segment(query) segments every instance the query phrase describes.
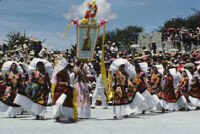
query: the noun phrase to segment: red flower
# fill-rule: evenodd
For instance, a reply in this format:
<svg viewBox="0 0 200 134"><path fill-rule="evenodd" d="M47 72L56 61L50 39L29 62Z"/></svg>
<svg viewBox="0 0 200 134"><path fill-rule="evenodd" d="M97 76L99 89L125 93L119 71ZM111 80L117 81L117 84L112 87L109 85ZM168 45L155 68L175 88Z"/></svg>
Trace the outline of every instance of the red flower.
<svg viewBox="0 0 200 134"><path fill-rule="evenodd" d="M87 10L85 16L85 17L87 20L90 16L90 12L91 14L90 10Z"/></svg>

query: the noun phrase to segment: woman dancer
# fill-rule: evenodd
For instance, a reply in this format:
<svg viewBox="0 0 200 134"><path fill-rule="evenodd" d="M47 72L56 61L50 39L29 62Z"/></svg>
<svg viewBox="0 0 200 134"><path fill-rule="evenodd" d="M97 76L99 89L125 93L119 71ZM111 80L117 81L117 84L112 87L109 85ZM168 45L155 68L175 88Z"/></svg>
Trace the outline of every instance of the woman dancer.
<svg viewBox="0 0 200 134"><path fill-rule="evenodd" d="M14 103L14 100L19 89L20 88L21 74L17 69L17 65L16 63L12 63L8 72L6 72L4 80L3 79L0 83L4 85L1 85L1 90L3 94L1 96L1 98L0 98L3 104L0 105L2 105L0 109L1 109L0 111L6 112L9 116L10 117L16 117L20 110L20 106Z"/></svg>
<svg viewBox="0 0 200 134"><path fill-rule="evenodd" d="M149 85L145 76L145 73L141 70L142 64L138 65L140 64L135 64L135 68L137 75L134 81L133 80L133 84L136 86L136 90L141 94L142 94L145 99L144 105L145 104L142 108L142 114L145 114L145 110L152 110L154 107L156 102L155 101L151 95L149 91L151 91L151 87Z"/></svg>
<svg viewBox="0 0 200 134"><path fill-rule="evenodd" d="M76 96L77 104L78 118L83 119L89 118L90 116L90 103L89 92L87 84L87 81L86 70L84 70L84 63L82 62L79 63L81 64L77 66L79 67L75 67L74 72L75 74L74 87L77 91L77 98Z"/></svg>
<svg viewBox="0 0 200 134"><path fill-rule="evenodd" d="M193 78L193 81L191 85L191 90L189 92L189 99L194 106L198 109L200 109L200 81L197 76Z"/></svg>
<svg viewBox="0 0 200 134"><path fill-rule="evenodd" d="M65 119L65 118L71 121L72 120L77 118L75 114L77 114L76 108L74 108L74 101L73 101L75 98L74 92L75 93L72 87L70 87L70 78L68 73L69 69L69 66L66 60L64 59L61 60L62 65L60 64L55 68L60 70L62 70L57 73L56 74L56 83L57 83L55 88L53 100L53 111L56 111L56 115L54 116L58 122L61 120ZM61 98L63 103L58 102L56 101L61 101ZM63 94L65 96L67 97L63 97Z"/></svg>
<svg viewBox="0 0 200 134"><path fill-rule="evenodd" d="M39 61L36 66L36 70L34 71L33 71L31 80L29 86L28 84L25 91L28 97L32 100L33 104L32 105L31 110L30 110L33 115L36 115L36 119L40 119L45 120L44 113L45 115L47 103L48 101L48 97L50 86L50 80L48 74L45 69L44 63L40 61Z"/></svg>

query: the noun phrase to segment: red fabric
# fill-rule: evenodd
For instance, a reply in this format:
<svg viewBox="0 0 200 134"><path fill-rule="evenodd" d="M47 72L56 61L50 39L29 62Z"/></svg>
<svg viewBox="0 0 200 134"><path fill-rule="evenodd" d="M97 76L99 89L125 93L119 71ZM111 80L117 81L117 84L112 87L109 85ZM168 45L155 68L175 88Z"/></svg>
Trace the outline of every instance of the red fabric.
<svg viewBox="0 0 200 134"><path fill-rule="evenodd" d="M181 64L177 67L177 71L181 70L184 66L185 65Z"/></svg>

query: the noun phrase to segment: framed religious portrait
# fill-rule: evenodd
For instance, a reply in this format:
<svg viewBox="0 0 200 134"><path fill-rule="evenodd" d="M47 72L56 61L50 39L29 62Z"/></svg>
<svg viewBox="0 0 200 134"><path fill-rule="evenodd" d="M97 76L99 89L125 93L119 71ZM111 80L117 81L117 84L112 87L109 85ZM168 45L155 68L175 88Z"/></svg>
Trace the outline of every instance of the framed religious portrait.
<svg viewBox="0 0 200 134"><path fill-rule="evenodd" d="M95 52L96 45L98 40L100 27L99 25L77 25L77 45L76 56L78 60L85 60L89 61L89 60L93 59Z"/></svg>

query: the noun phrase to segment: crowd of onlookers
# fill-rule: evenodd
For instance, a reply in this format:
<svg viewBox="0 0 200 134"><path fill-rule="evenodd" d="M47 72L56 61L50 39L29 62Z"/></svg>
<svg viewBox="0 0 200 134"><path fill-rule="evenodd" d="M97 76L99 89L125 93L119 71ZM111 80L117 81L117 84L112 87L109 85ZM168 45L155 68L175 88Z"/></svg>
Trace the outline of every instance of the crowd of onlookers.
<svg viewBox="0 0 200 134"><path fill-rule="evenodd" d="M113 42L109 41L105 43L104 54L106 70L108 70L113 61L118 58L122 58L126 59L133 64L137 61L138 62L147 62L149 67L158 64L162 64L164 67L169 66L177 68L181 65L185 65L189 63L193 64L188 67L191 73L195 72L197 66L196 61L200 61L200 51L198 50L189 52L177 51L173 53L169 53L166 51L155 51L155 53L150 50L145 49L140 53L136 51L134 54L131 50L121 49ZM0 53L0 68L2 68L3 63L10 60L23 63L28 64L35 58L41 58L46 60L50 62L54 67L57 57L63 57L67 59L71 66L72 72L77 62L75 54L75 50L71 50L67 49L63 51L49 51L44 47L42 46L42 42L37 41L30 42L26 41L22 44L14 45L12 50L8 50L5 43L2 44L2 50ZM98 45L95 50L96 52L92 61L85 62L84 69L87 74L89 82L89 88L90 90L94 89L95 85L95 80L96 70L100 70L102 52L100 47ZM170 41L174 42L175 47L177 47L177 40L177 36L181 35L181 42L185 43L184 37L186 33L177 32L173 33L169 31L170 36L164 38ZM149 70L149 78L151 74L151 70ZM174 35L176 38L172 38L173 34ZM194 45L200 45L198 43ZM188 35L190 33L190 32L186 34ZM191 40L190 44L193 41Z"/></svg>
<svg viewBox="0 0 200 134"><path fill-rule="evenodd" d="M178 29L172 28L170 28L163 33L163 39L161 40L169 42L169 43L173 45L171 46L180 50L191 51L192 47L193 44L195 48L196 47L200 45L200 29L198 26L195 30L191 29L187 29L183 27L181 28L176 28Z"/></svg>
<svg viewBox="0 0 200 134"><path fill-rule="evenodd" d="M199 60L199 55L192 55L196 51L190 51L192 45L196 46L200 45L200 29L192 30L190 29L188 30L184 28L179 29L169 28L163 35L163 40L172 43L173 47L179 50L172 54L165 51L158 51L158 48L155 48L155 51L145 49L140 53L136 51L131 51L131 49L123 49L119 48L115 42L105 42L105 46L104 51L106 68L108 69L110 64L117 58L125 58L132 63L136 60L146 61L147 62L151 62L151 64L165 64L165 63L173 65L183 64L191 62L192 63ZM23 62L29 64L33 58L42 58L47 60L54 65L57 57L65 57L69 63L73 66L77 63L76 58L75 50L69 49L62 51L50 51L42 45L42 41L32 40L25 40L24 43L20 43L17 39L16 42L13 46L12 50L7 49L9 48L6 43L2 43L1 47L0 56L0 68L4 62L11 60L18 62ZM92 76L96 69L100 69L101 56L102 54L101 47L97 45L96 52L94 56L94 60L92 60L86 64L89 71ZM182 45L184 47L185 51L181 48ZM195 53L199 53L198 49Z"/></svg>

